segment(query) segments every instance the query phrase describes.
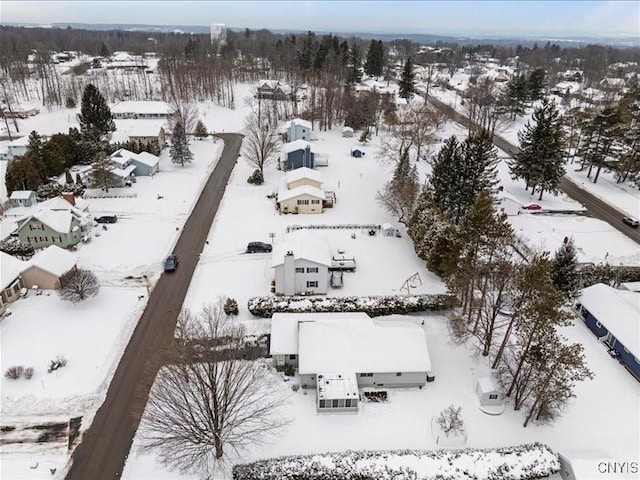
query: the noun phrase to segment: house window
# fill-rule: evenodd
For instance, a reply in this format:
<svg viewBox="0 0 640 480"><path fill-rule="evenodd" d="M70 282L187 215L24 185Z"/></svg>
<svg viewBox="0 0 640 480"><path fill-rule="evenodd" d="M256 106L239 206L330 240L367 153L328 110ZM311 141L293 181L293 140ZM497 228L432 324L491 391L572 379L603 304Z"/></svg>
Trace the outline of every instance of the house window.
<svg viewBox="0 0 640 480"><path fill-rule="evenodd" d="M304 273L304 267L296 267L295 272L298 273Z"/></svg>
<svg viewBox="0 0 640 480"><path fill-rule="evenodd" d="M338 399L334 399L333 401L332 399L332 408L338 408L338 401L339 403Z"/></svg>
<svg viewBox="0 0 640 480"><path fill-rule="evenodd" d="M307 288L317 288L318 286L318 281L307 281L306 284Z"/></svg>
<svg viewBox="0 0 640 480"><path fill-rule="evenodd" d="M290 360L294 360L296 359L296 355L295 354L291 354L290 356L289 354L289 358Z"/></svg>
<svg viewBox="0 0 640 480"><path fill-rule="evenodd" d="M52 243L56 243L55 242L56 237L52 236Z"/></svg>
<svg viewBox="0 0 640 480"><path fill-rule="evenodd" d="M360 373L360 377L372 377L373 375L373 373Z"/></svg>
<svg viewBox="0 0 640 480"><path fill-rule="evenodd" d="M311 204L320 204L320 200L316 200L318 199L314 200L311 200Z"/></svg>
<svg viewBox="0 0 640 480"><path fill-rule="evenodd" d="M494 400L498 399L498 395L496 394L490 394L489 397L490 400Z"/></svg>
<svg viewBox="0 0 640 480"><path fill-rule="evenodd" d="M306 273L318 273L318 267L308 267L307 266Z"/></svg>
<svg viewBox="0 0 640 480"><path fill-rule="evenodd" d="M297 200L297 205L309 205L309 200L307 199L301 199Z"/></svg>
<svg viewBox="0 0 640 480"><path fill-rule="evenodd" d="M321 399L320 401L319 399L319 408L325 408L325 400Z"/></svg>
<svg viewBox="0 0 640 480"><path fill-rule="evenodd" d="M345 399L345 407L347 408L351 408L352 406L351 402L353 401L350 399Z"/></svg>
<svg viewBox="0 0 640 480"><path fill-rule="evenodd" d="M345 406L345 400L343 399L339 399L338 402L338 408L344 408Z"/></svg>
<svg viewBox="0 0 640 480"><path fill-rule="evenodd" d="M402 376L402 373L401 372L397 372L396 375L398 377Z"/></svg>
<svg viewBox="0 0 640 480"><path fill-rule="evenodd" d="M29 226L29 230L32 230L30 231L34 230L34 227L31 223Z"/></svg>

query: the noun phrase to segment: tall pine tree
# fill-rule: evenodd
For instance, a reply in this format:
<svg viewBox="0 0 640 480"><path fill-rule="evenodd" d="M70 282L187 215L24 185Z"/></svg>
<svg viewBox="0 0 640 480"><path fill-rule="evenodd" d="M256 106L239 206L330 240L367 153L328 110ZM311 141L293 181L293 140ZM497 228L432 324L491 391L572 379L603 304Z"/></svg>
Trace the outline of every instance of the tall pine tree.
<svg viewBox="0 0 640 480"><path fill-rule="evenodd" d="M193 155L189 148L187 139L183 123L179 121L177 121L174 128L170 150L170 155L172 163L180 165L184 167L185 163L189 163L193 160Z"/></svg>
<svg viewBox="0 0 640 480"><path fill-rule="evenodd" d="M104 98L96 87L92 84L88 84L83 93L81 104L81 113L79 119L82 134L95 142L102 142L109 133L115 131L115 124L110 110Z"/></svg>
<svg viewBox="0 0 640 480"><path fill-rule="evenodd" d="M520 150L509 164L511 173L514 178L523 178L528 186L532 188L532 195L538 187L540 193L539 200L541 200L544 192L557 192L561 179L565 173L564 162L564 134L561 117L555 103L545 99L540 107L536 108L532 117L533 125L530 120L518 134L520 145Z"/></svg>
<svg viewBox="0 0 640 480"><path fill-rule="evenodd" d="M415 75L412 57L408 57L405 62L399 83L399 96L409 101L412 97L415 91Z"/></svg>
<svg viewBox="0 0 640 480"><path fill-rule="evenodd" d="M531 72L528 81L528 85L530 97L533 101L539 100L543 98L545 93L545 90L548 84L547 75L547 71L541 68L538 68Z"/></svg>
<svg viewBox="0 0 640 480"><path fill-rule="evenodd" d="M551 269L551 278L553 283L557 290L563 293L568 299L572 299L576 297L578 292L580 278L578 270L577 252L572 238L568 238L555 253Z"/></svg>
<svg viewBox="0 0 640 480"><path fill-rule="evenodd" d="M366 74L372 77L378 77L382 75L384 70L384 57L385 53L383 44L381 40L377 41L372 39L368 50L364 69Z"/></svg>

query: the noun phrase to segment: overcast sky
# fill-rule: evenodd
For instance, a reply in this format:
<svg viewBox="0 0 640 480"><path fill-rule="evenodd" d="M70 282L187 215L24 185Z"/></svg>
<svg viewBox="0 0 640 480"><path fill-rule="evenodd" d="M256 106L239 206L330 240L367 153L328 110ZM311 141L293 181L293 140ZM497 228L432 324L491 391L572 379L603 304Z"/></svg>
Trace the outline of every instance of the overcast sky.
<svg viewBox="0 0 640 480"><path fill-rule="evenodd" d="M23 1L0 0L0 22L39 23L43 24L59 22L177 25L207 25L211 23L223 23L232 28L256 28L350 32L467 34L538 36L609 35L640 35L640 4L637 0L555 1L416 1L408 2L374 1L346 2L331 0L319 1L254 2L232 1Z"/></svg>

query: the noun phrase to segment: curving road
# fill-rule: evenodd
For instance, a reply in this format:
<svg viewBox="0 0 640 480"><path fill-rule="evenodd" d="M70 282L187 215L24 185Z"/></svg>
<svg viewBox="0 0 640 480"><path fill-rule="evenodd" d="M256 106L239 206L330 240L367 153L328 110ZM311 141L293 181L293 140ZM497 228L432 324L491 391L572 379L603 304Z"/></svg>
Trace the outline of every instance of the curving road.
<svg viewBox="0 0 640 480"><path fill-rule="evenodd" d="M179 256L180 264L175 273L162 275L151 294L147 305L124 352L108 390L105 401L98 411L90 427L84 434L72 457L72 463L66 476L67 480L107 479L112 480L120 476L146 404L149 392L158 371L164 361L164 355L173 338L176 323L193 274L238 155L243 136L236 134L218 134L225 144L223 152L183 229L174 251Z"/></svg>
<svg viewBox="0 0 640 480"><path fill-rule="evenodd" d="M640 245L640 229L635 229L628 226L621 221L627 214L590 193L568 177L564 176L561 181L560 186L560 190L574 200L585 206L589 215L606 222L614 228L618 230L636 243ZM430 103L450 117L450 118L468 128L470 124L470 120L450 106L429 95L427 99ZM493 135L493 141L495 146L512 156L520 150L517 147L498 135Z"/></svg>

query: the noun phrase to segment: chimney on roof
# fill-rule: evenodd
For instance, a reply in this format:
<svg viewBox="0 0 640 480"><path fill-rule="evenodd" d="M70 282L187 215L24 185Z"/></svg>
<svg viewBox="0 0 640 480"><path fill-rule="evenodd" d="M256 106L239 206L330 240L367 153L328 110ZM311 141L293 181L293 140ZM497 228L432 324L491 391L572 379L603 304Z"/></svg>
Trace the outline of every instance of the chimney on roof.
<svg viewBox="0 0 640 480"><path fill-rule="evenodd" d="M73 193L69 192L62 192L61 194L62 198L69 202L71 205L75 206L75 197Z"/></svg>

